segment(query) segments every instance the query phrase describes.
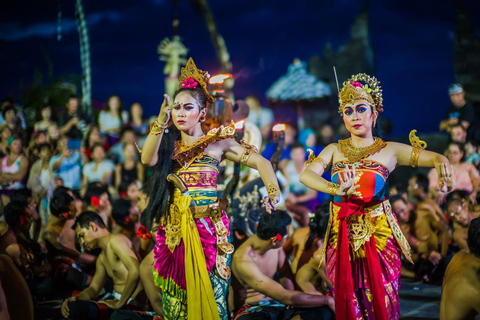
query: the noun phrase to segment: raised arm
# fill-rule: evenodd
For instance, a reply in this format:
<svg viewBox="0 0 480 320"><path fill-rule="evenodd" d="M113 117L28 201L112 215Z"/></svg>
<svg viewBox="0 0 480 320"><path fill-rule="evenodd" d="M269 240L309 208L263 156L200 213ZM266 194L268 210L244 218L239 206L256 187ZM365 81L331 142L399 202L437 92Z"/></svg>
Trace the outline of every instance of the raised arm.
<svg viewBox="0 0 480 320"><path fill-rule="evenodd" d="M157 164L158 160L158 152L164 132L164 130L151 130L148 135L142 150L141 161L144 165L153 166ZM163 103L156 121L156 125L161 128L165 129L170 119L171 110L172 106L170 106L170 97L165 93Z"/></svg>
<svg viewBox="0 0 480 320"><path fill-rule="evenodd" d="M323 173L331 167L334 153L337 148L337 144L330 144L319 154L315 160L306 167L300 176L300 181L308 187L321 192L333 195L341 195L341 196L353 194L361 185L354 185L355 169L353 166L352 170L348 169L344 172L345 182L339 175L340 184L338 185L332 182L327 181L322 177Z"/></svg>
<svg viewBox="0 0 480 320"><path fill-rule="evenodd" d="M261 178L268 191L270 203L267 206L267 211L274 208L276 204L280 201L280 190L275 173L270 162L259 154L241 145L233 139L226 139L221 141L221 144L223 148L225 157L230 160L235 162L239 162L252 168L258 170Z"/></svg>
<svg viewBox="0 0 480 320"><path fill-rule="evenodd" d="M453 191L454 188L451 167L447 158L440 154L431 151L423 150L404 144L398 143L391 142L387 143L395 150L395 155L397 159L397 165L400 166L425 167L435 168L438 175L438 183L440 191L444 192L444 193Z"/></svg>

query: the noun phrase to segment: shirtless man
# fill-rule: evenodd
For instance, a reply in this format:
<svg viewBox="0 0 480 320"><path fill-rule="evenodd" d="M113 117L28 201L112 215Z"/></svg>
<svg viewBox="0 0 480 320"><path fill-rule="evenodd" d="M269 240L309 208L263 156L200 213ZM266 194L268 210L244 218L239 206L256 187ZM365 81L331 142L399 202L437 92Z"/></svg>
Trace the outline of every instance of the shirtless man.
<svg viewBox="0 0 480 320"><path fill-rule="evenodd" d="M412 257L414 261L418 261L418 246L419 242L413 233L415 221L414 217L411 213L409 209L411 207L407 201L404 196L395 195L389 199L392 207L392 210L395 215L396 216L403 234L407 240L413 252ZM416 275L414 271L415 266L407 260L402 256L401 276L413 279Z"/></svg>
<svg viewBox="0 0 480 320"><path fill-rule="evenodd" d="M451 199L447 204L446 208L448 216L452 219L453 225L453 233L452 237L454 241L457 245L460 250L464 249L468 249L467 239L468 237L468 229L472 218L468 207L468 203L457 199Z"/></svg>
<svg viewBox="0 0 480 320"><path fill-rule="evenodd" d="M468 249L464 249L454 255L446 271L442 287L442 296L440 310L440 320L449 320L474 319L480 312L480 218L473 219L468 230Z"/></svg>
<svg viewBox="0 0 480 320"><path fill-rule="evenodd" d="M442 267L443 261L447 254L450 237L450 232L448 228L448 224L445 218L437 213L435 208L427 198L429 182L427 176L418 174L410 178L408 187L409 197L416 200L416 203L414 204L416 216L414 225L415 227L415 236L418 240L417 250L419 255L419 263L417 263L417 274L426 277L425 280L430 281L441 280ZM439 244L440 237L441 250L438 252ZM438 265L441 268L433 268Z"/></svg>
<svg viewBox="0 0 480 320"><path fill-rule="evenodd" d="M139 280L139 262L130 242L125 236L112 234L107 229L102 219L97 213L90 211L85 211L78 216L73 227L76 233L82 247L91 249L98 248L102 250L96 262L96 270L90 286L79 294L65 300L62 306L62 314L65 318L76 319L97 319L107 317L114 311L121 308L132 299L143 289ZM107 277L112 278L114 286L113 299L96 302L92 300L98 297L105 284Z"/></svg>
<svg viewBox="0 0 480 320"><path fill-rule="evenodd" d="M314 254L319 248L323 248L323 241L328 223L329 215L329 211L330 203L317 206L314 215L310 220L308 227L300 228L295 231L292 236L287 239L283 247L283 249L288 257L292 253L291 264L292 273L296 274L299 269L304 265L307 264Z"/></svg>
<svg viewBox="0 0 480 320"><path fill-rule="evenodd" d="M238 320L258 319L260 317L274 319L290 319L297 315L304 319L329 319L333 316L334 304L334 299L329 296L312 295L293 290L293 276L288 261L282 248L287 234L287 227L291 222L291 218L286 212L278 210L273 214L263 214L260 219L256 234L243 243L235 252L232 263L233 274L232 283L233 294L230 296L233 300L235 313L233 319ZM277 271L284 286L272 279Z"/></svg>

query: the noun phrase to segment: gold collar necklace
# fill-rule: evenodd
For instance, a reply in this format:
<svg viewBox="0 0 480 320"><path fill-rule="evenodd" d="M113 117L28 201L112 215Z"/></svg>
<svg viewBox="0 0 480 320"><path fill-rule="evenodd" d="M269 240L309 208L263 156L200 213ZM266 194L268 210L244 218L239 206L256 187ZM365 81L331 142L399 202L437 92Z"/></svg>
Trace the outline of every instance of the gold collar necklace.
<svg viewBox="0 0 480 320"><path fill-rule="evenodd" d="M388 144L378 137L374 137L374 142L370 146L364 147L355 147L352 143L352 137L344 140L339 140L340 150L348 159L352 163L360 160L376 153L385 147Z"/></svg>

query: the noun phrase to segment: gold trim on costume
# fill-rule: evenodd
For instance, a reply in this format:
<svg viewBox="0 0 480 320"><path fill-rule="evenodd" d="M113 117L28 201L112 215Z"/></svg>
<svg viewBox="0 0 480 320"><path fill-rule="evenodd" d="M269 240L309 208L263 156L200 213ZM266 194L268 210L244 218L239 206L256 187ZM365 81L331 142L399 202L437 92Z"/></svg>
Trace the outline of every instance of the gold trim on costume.
<svg viewBox="0 0 480 320"><path fill-rule="evenodd" d="M420 152L426 148L427 147L427 143L426 142L419 139L416 135L417 130L412 130L409 135L410 144L412 145L411 164L412 167L417 167L418 165L418 160Z"/></svg>
<svg viewBox="0 0 480 320"><path fill-rule="evenodd" d="M211 130L203 137L194 142L192 145L185 145L181 140L176 142L172 160L176 160L184 169L188 168L196 159L201 157L204 151L208 146L208 145L217 141L229 138L233 138L235 131L234 123L233 120L229 126L221 126L217 128Z"/></svg>
<svg viewBox="0 0 480 320"><path fill-rule="evenodd" d="M240 161L241 164L246 165L247 165L248 160L250 156L254 153L253 151L247 148L245 148L243 153L242 154Z"/></svg>
<svg viewBox="0 0 480 320"><path fill-rule="evenodd" d="M169 123L161 124L159 122L157 118L152 124L150 127L150 131L149 134L157 135L162 134L163 134Z"/></svg>
<svg viewBox="0 0 480 320"><path fill-rule="evenodd" d="M181 89L184 81L189 78L192 78L201 85L202 88L207 95L207 101L212 104L214 101L213 97L211 97L207 88L207 84L209 80L210 76L207 71L203 71L197 68L192 58L190 57L185 67L182 67L180 76L178 78L179 84L178 89Z"/></svg>
<svg viewBox="0 0 480 320"><path fill-rule="evenodd" d="M327 182L327 192L332 195L336 196L337 195L337 191L340 186L337 184L331 182Z"/></svg>
<svg viewBox="0 0 480 320"><path fill-rule="evenodd" d="M362 159L374 154L378 152L388 144L378 137L374 137L374 143L367 147L357 147L353 146L352 142L352 138L341 140L338 141L340 147L340 151L347 157L350 162L356 162Z"/></svg>

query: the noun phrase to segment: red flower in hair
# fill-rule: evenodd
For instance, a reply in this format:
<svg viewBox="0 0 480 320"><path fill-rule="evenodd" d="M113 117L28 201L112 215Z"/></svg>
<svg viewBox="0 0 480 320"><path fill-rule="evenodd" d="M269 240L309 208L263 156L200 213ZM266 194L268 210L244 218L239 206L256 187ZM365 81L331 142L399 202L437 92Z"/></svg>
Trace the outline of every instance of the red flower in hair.
<svg viewBox="0 0 480 320"><path fill-rule="evenodd" d="M190 78L185 79L182 84L182 88L193 89L194 89L198 86L198 82L193 79L194 78L188 77Z"/></svg>
<svg viewBox="0 0 480 320"><path fill-rule="evenodd" d="M140 238L145 240L150 239L152 238L152 234L148 232L145 226L141 225L137 231L136 230L136 235Z"/></svg>
<svg viewBox="0 0 480 320"><path fill-rule="evenodd" d="M357 88L363 88L362 84L360 82L356 81L354 82L349 83L354 87Z"/></svg>
<svg viewBox="0 0 480 320"><path fill-rule="evenodd" d="M130 221L130 217L128 215L125 219L126 222L129 222Z"/></svg>
<svg viewBox="0 0 480 320"><path fill-rule="evenodd" d="M69 213L68 212L64 212L64 213L59 214L64 217L65 219L69 219L68 218Z"/></svg>
<svg viewBox="0 0 480 320"><path fill-rule="evenodd" d="M118 194L120 194L120 197L125 198L127 196L127 192L126 191L122 191Z"/></svg>
<svg viewBox="0 0 480 320"><path fill-rule="evenodd" d="M25 215L20 215L20 224L22 225L26 223L27 221L27 219Z"/></svg>
<svg viewBox="0 0 480 320"><path fill-rule="evenodd" d="M93 207L98 207L100 203L100 199L96 196L92 196L91 198L91 202Z"/></svg>
<svg viewBox="0 0 480 320"><path fill-rule="evenodd" d="M272 238L274 238L278 240L279 241L281 241L283 238L283 236L279 234L277 234L277 235Z"/></svg>

